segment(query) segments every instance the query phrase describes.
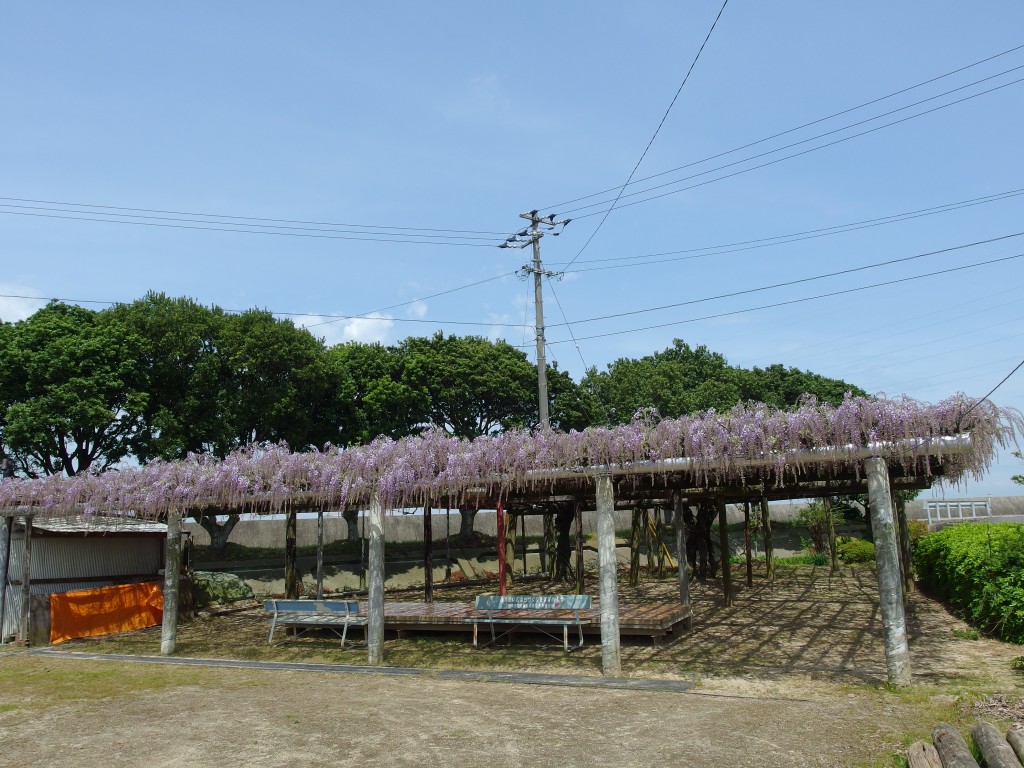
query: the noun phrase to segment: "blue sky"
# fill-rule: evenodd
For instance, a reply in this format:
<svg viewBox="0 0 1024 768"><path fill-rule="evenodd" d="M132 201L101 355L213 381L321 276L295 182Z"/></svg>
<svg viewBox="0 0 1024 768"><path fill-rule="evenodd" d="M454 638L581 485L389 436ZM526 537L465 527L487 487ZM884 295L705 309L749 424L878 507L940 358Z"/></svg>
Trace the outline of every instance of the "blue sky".
<svg viewBox="0 0 1024 768"><path fill-rule="evenodd" d="M637 163L721 6L716 2L417 3L25 4L7 6L0 35L0 197L0 319L18 320L42 304L19 296L127 302L152 289L238 310L256 306L293 314L332 343L346 339L391 341L435 331L484 334L532 347L532 286L513 274L529 253L492 247L524 224L517 214L532 208L576 218L560 237L542 240L544 265L567 273L545 289L550 357L573 373L665 348L675 337L719 351L740 366L782 363L849 380L874 393L938 400L957 391L982 396L1024 357L1023 263L1024 235L804 283L655 311L647 310L963 246L1024 231L1024 119L1024 48L873 104L704 163L698 162L951 72L1024 44L1024 6L1015 2L730 3L635 178L693 165L626 188L621 204L671 194L612 212L583 252L607 205L565 212L615 195L557 204L621 185ZM981 198L987 202L878 226L754 248L708 248L846 225ZM1021 464L1008 457L986 478L947 495L1016 493L1008 478ZM996 392L999 405L1024 406L1024 372ZM937 107L933 112L819 149L823 144ZM905 282L816 299L810 297L906 278ZM704 174L635 198L631 193L695 174ZM351 224L275 224L254 218ZM327 322L320 315L371 316Z"/></svg>

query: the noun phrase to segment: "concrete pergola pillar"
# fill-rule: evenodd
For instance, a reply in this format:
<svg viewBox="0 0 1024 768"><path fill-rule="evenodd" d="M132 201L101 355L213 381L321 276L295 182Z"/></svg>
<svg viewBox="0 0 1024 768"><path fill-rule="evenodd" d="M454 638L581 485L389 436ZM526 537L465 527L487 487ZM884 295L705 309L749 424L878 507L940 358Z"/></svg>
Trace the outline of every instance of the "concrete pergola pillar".
<svg viewBox="0 0 1024 768"><path fill-rule="evenodd" d="M165 549L165 571L163 597L163 608L160 652L162 656L169 656L175 652L178 615L181 560L182 516L180 510L171 510L167 517L167 537Z"/></svg>
<svg viewBox="0 0 1024 768"><path fill-rule="evenodd" d="M610 475L596 477L597 530L598 534L601 637L602 655L602 671L605 676L619 677L621 673L619 616L617 590L617 559L615 539L614 494Z"/></svg>
<svg viewBox="0 0 1024 768"><path fill-rule="evenodd" d="M864 460L867 479L870 511L875 545L877 577L878 581L888 679L889 685L906 686L912 682L906 623L902 594L902 582L896 526L894 519L887 466L884 459L875 457Z"/></svg>
<svg viewBox="0 0 1024 768"><path fill-rule="evenodd" d="M369 537L368 582L368 620L366 632L368 651L368 664L373 665L382 665L384 661L384 516L379 494L375 493L371 501L368 519Z"/></svg>

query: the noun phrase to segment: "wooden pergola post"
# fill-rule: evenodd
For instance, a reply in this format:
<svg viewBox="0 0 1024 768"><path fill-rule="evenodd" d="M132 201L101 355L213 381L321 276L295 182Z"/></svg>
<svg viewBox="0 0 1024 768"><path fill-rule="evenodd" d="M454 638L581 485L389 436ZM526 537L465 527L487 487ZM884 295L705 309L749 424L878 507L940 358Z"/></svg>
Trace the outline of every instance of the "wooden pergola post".
<svg viewBox="0 0 1024 768"><path fill-rule="evenodd" d="M10 542L13 523L13 517L5 516L0 518L0 644L4 643L5 638L3 629L6 606L6 596L10 555Z"/></svg>
<svg viewBox="0 0 1024 768"><path fill-rule="evenodd" d="M906 504L902 494L897 493L895 500L895 507L898 524L899 540L901 555L901 565L904 588L904 601L905 607L909 607L909 596L915 589L913 574L912 554L909 530L909 523L906 511Z"/></svg>
<svg viewBox="0 0 1024 768"><path fill-rule="evenodd" d="M775 572L774 554L769 505L766 496L762 495L760 498L760 505L762 528L766 561L766 576L770 584L774 582Z"/></svg>
<svg viewBox="0 0 1024 768"><path fill-rule="evenodd" d="M323 557L324 537L324 512L322 506L317 513L317 550L316 573L316 600L323 600L323 591L324 569Z"/></svg>
<svg viewBox="0 0 1024 768"><path fill-rule="evenodd" d="M167 515L167 536L165 548L165 566L163 600L163 608L160 652L163 657L174 654L176 646L176 637L178 618L181 559L182 512L178 509L171 509Z"/></svg>
<svg viewBox="0 0 1024 768"><path fill-rule="evenodd" d="M753 581L751 527L751 503L747 500L744 504L744 523L745 545L746 581L748 587L753 587Z"/></svg>
<svg viewBox="0 0 1024 768"><path fill-rule="evenodd" d="M427 604L433 603L433 545L432 522L432 509L430 503L426 503L423 508L424 565L424 599Z"/></svg>
<svg viewBox="0 0 1024 768"><path fill-rule="evenodd" d="M692 612L689 585L686 532L684 521L684 500L678 491L673 494L673 525L675 530L679 579L679 585L680 603L686 614L684 625L687 630L692 629Z"/></svg>
<svg viewBox="0 0 1024 768"><path fill-rule="evenodd" d="M22 565L23 566L21 592L21 608L18 635L18 645L28 646L30 642L29 632L31 607L31 557L32 533L32 516L26 514L23 518L24 524L24 531Z"/></svg>
<svg viewBox="0 0 1024 768"><path fill-rule="evenodd" d="M902 595L902 578L888 473L885 460L876 456L864 461L867 478L870 511L875 544L876 564L885 651L889 684L896 686L908 686L911 682L911 672L907 632Z"/></svg>
<svg viewBox="0 0 1024 768"><path fill-rule="evenodd" d="M498 501L496 505L496 524L497 546L498 568L499 594L504 596L508 594L506 574L507 568L506 534L505 515L502 502Z"/></svg>
<svg viewBox="0 0 1024 768"><path fill-rule="evenodd" d="M573 503L576 526L576 594L585 594L584 546L583 521L583 505L579 498L575 498Z"/></svg>
<svg viewBox="0 0 1024 768"><path fill-rule="evenodd" d="M285 541L285 594L287 599L297 599L299 595L299 582L296 570L297 548L297 513L295 507L290 504L286 512Z"/></svg>
<svg viewBox="0 0 1024 768"><path fill-rule="evenodd" d="M720 553L720 563L722 571L722 582L725 608L733 605L732 581L731 577L730 548L728 535L727 514L726 503L722 497L717 497L716 502L718 514Z"/></svg>
<svg viewBox="0 0 1024 768"><path fill-rule="evenodd" d="M366 633L368 650L368 665L382 665L384 660L383 648L384 644L384 516L379 492L375 492L371 500L368 519L369 533L368 613L368 617Z"/></svg>
<svg viewBox="0 0 1024 768"><path fill-rule="evenodd" d="M600 607L602 662L602 673L607 676L618 677L621 673L619 616L617 590L617 558L615 536L614 503L614 494L611 477L607 474L596 477L596 496L599 563Z"/></svg>

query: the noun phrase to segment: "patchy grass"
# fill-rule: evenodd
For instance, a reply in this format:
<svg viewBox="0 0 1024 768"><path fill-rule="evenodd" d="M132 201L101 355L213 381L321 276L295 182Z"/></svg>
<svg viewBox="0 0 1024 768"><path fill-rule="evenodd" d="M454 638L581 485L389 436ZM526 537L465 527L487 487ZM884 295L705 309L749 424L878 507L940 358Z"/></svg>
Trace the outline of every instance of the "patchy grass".
<svg viewBox="0 0 1024 768"><path fill-rule="evenodd" d="M937 721L951 722L965 733L979 714L972 706L994 695L1021 696L1024 678L1012 668L1021 650L1016 646L983 636L973 637L970 628L935 601L916 592L908 615L914 684L908 689L890 690L885 686L885 665L874 571L869 565L845 566L835 574L826 566L780 564L774 584L766 582L762 564L757 563L753 585L746 586L743 569L733 569L735 604L724 608L720 580L693 581L694 628L655 645L647 638L623 638L622 669L629 676L694 680L700 693L772 699L769 709L794 699L847 703L851 711L873 712L886 725L869 758L848 764L867 766L900 766L900 754L913 740L928 738ZM408 633L400 639L389 634L384 647L388 666L495 671L534 671L599 676L601 647L593 635L581 651L565 655L559 642L536 635L519 635L511 644L473 649L467 633ZM344 650L333 636L314 634L272 647L267 644L269 621L259 605L252 603L241 609L203 617L179 626L178 655L198 657L355 664L366 664L366 649L361 643ZM122 687L156 690L165 686L200 685L212 673L207 670L121 665L56 671L56 661L33 659L31 675L13 668L21 662L17 653L0 661L0 706L35 706L30 702L116 697ZM150 629L108 638L77 641L59 646L67 650L152 655L159 653L159 629ZM678 600L678 578L644 571L639 587L629 587L623 570L618 592L623 603ZM437 601L471 601L478 593L495 592L497 584L436 590ZM572 588L560 583L532 581L512 585L514 594L562 593ZM421 590L389 590L387 600L419 601ZM836 737L858 743L866 734L836 728ZM587 573L587 590L596 591L595 573Z"/></svg>

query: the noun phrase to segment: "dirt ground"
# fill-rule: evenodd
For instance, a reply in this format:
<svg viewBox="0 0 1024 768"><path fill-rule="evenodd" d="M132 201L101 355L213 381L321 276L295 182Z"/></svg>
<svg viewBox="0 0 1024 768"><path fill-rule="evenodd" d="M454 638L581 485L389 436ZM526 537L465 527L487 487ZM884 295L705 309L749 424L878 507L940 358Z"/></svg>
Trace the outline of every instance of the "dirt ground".
<svg viewBox="0 0 1024 768"><path fill-rule="evenodd" d="M693 631L654 648L649 641L631 640L623 645L623 669L629 676L693 680L697 685L689 693L570 688L439 679L429 672L413 677L181 667L58 659L18 652L0 658L0 766L193 766L529 764L539 766L683 765L692 766L896 766L895 753L945 719L967 728L976 715L968 707L987 694L1020 699L1022 678L1009 667L1023 649L989 639L970 640L965 626L933 601L915 594L910 619L915 685L902 692L887 691L873 573L868 568L829 575L827 568L791 568L771 587L758 575L751 589L742 584L734 607L722 608L716 582L694 586L695 620ZM433 669L513 669L598 675L600 650L596 643L569 657L529 640L474 652L462 635L388 639L387 664ZM365 664L365 649L342 651L329 639L303 639L276 649L266 647L266 617L254 610L193 622L180 628L179 653L194 656ZM60 646L69 651L156 654L159 633L148 630L111 640L78 642ZM676 585L669 579L621 589L622 601L671 597Z"/></svg>

